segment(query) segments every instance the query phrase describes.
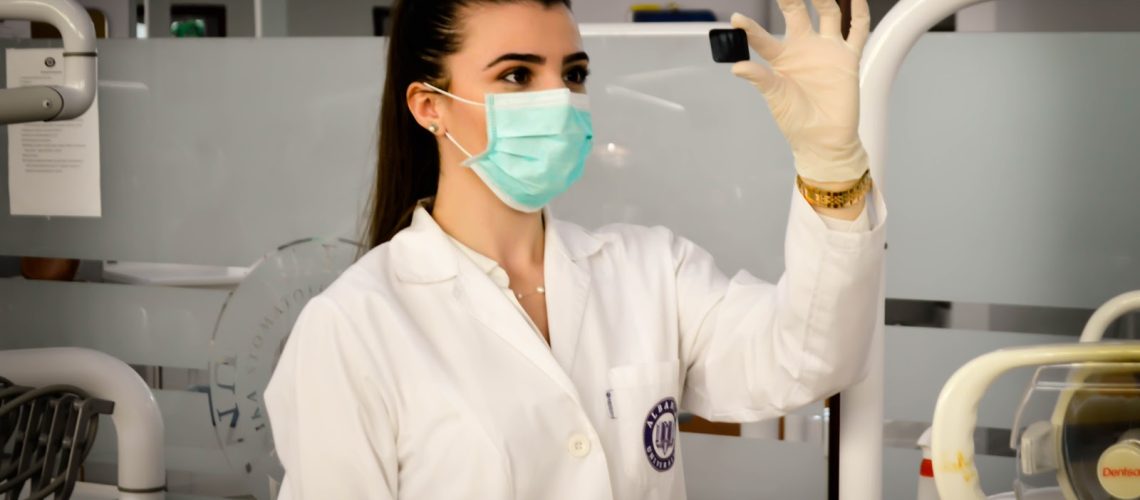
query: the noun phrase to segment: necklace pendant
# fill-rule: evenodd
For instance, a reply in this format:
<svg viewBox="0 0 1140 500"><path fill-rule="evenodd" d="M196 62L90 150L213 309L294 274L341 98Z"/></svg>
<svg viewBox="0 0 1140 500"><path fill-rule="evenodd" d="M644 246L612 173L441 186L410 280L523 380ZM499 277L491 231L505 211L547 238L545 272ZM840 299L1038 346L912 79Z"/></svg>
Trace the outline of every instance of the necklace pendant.
<svg viewBox="0 0 1140 500"><path fill-rule="evenodd" d="M514 292L516 298L521 300L523 298L535 294L544 294L546 289L542 286L538 286L535 291L526 293L522 293Z"/></svg>

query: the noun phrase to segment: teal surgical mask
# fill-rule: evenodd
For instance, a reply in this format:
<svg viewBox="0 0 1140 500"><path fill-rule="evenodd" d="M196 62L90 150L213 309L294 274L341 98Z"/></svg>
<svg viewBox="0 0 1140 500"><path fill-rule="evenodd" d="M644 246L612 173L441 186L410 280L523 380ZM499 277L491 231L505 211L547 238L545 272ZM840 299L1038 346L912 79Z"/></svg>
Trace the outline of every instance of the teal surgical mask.
<svg viewBox="0 0 1140 500"><path fill-rule="evenodd" d="M526 92L485 94L485 104L467 100L426 83L427 87L461 102L485 107L488 139L486 151L473 156L448 133L444 135L469 158L462 163L474 171L501 201L514 209L525 212L536 212L570 188L581 176L587 156L592 146L593 132L587 96L564 89Z"/></svg>

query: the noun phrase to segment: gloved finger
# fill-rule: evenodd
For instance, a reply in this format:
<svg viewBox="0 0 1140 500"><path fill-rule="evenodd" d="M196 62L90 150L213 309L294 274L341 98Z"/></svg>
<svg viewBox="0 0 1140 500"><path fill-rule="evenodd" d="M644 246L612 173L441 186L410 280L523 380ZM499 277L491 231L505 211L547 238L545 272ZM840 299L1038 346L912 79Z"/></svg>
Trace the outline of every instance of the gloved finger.
<svg viewBox="0 0 1140 500"><path fill-rule="evenodd" d="M835 0L812 0L818 14L820 22L820 31L821 36L833 38L842 38L841 27L841 11Z"/></svg>
<svg viewBox="0 0 1140 500"><path fill-rule="evenodd" d="M870 28L870 17L868 4L868 0L851 0L851 15L852 13L851 26L847 40L848 46L853 49L856 53L861 55L864 47L869 36Z"/></svg>
<svg viewBox="0 0 1140 500"><path fill-rule="evenodd" d="M735 28L743 29L746 33L750 47L758 53L763 58L770 61L779 55L783 50L783 44L776 39L757 23L753 19L738 13L734 13L731 17L731 25Z"/></svg>
<svg viewBox="0 0 1140 500"><path fill-rule="evenodd" d="M769 96L779 88L782 84L782 79L769 68L763 65L750 61L738 61L732 67L733 74L748 81L758 88L765 96Z"/></svg>
<svg viewBox="0 0 1140 500"><path fill-rule="evenodd" d="M786 28L786 32L788 36L797 36L812 31L811 20L805 4L805 0L778 0L779 7L784 16Z"/></svg>

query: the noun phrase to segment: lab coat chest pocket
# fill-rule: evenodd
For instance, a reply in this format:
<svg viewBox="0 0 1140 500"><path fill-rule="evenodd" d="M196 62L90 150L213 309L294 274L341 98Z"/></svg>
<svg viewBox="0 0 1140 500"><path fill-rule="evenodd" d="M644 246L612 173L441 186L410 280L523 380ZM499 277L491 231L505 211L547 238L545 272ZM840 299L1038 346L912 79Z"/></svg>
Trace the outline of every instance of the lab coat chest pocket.
<svg viewBox="0 0 1140 500"><path fill-rule="evenodd" d="M611 411L611 422L615 427L616 449L610 450L610 454L620 462L625 481L645 485L670 485L675 477L674 466L677 455L676 451L679 434L678 426L679 360L662 362L619 366L609 370L610 389L607 394L607 402Z"/></svg>

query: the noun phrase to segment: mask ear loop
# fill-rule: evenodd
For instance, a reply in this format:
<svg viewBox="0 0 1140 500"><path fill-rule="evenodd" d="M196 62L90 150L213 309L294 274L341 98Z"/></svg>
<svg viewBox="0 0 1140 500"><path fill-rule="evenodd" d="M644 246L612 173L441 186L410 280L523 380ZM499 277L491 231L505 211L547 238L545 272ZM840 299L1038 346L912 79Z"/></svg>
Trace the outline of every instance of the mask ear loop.
<svg viewBox="0 0 1140 500"><path fill-rule="evenodd" d="M452 98L458 101L473 105L481 106L485 106L485 104L460 97L451 93L441 89L429 83L425 82L420 82L424 85L434 91Z"/></svg>
<svg viewBox="0 0 1140 500"><path fill-rule="evenodd" d="M447 96L455 100L468 104L480 106L485 106L485 104L463 98L441 89L427 82L420 82L425 86L436 92ZM449 132L445 131L444 134L447 139L451 142L462 152L469 158L475 157L458 143Z"/></svg>
<svg viewBox="0 0 1140 500"><path fill-rule="evenodd" d="M445 131L445 137L451 142L463 153L469 158L472 158L474 155L471 154L456 141L450 133Z"/></svg>

